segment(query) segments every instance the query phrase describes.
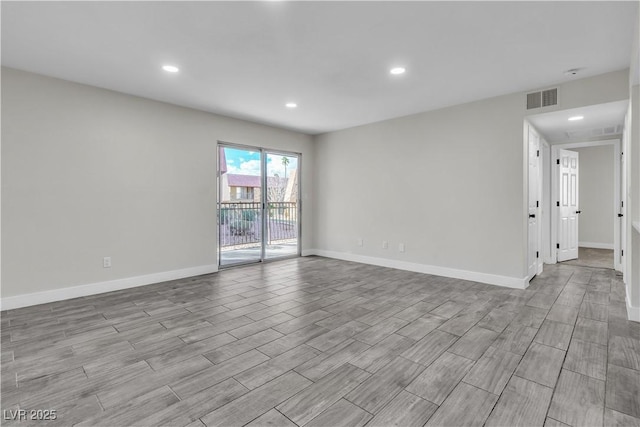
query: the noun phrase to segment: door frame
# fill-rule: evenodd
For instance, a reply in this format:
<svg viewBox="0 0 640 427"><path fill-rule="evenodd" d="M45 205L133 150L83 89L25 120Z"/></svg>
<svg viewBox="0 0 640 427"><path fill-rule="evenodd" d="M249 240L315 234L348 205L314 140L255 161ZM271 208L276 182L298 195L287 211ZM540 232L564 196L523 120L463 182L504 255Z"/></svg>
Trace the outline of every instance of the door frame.
<svg viewBox="0 0 640 427"><path fill-rule="evenodd" d="M526 276L528 281L532 280L536 275L543 273L543 258L542 243L541 239L542 233L544 197L542 190L542 172L544 163L543 156L543 143L544 139L534 126L525 120L526 162L525 160L527 181L526 186L526 213L528 218L530 211L529 200L530 196L529 191L531 187L529 180L530 174L530 161L529 156L531 152L531 144L530 135L534 134L538 141L537 152L537 163L538 161L536 181L534 185L537 190L537 198L538 203L535 209L536 221L536 228L535 232L537 243L536 247L532 249L529 244L529 219L527 219L527 226L526 241L527 248L526 253L527 261ZM531 251L537 252L534 274L529 274L529 259L534 256Z"/></svg>
<svg viewBox="0 0 640 427"><path fill-rule="evenodd" d="M623 219L616 216L619 211L621 196L620 168L621 148L620 139L570 143L559 143L551 146L551 165L556 164L559 149L583 148L601 146L614 145L614 151L613 159L614 165L614 199L612 208L614 213L614 222L612 225L614 229L614 268L618 271L623 271L623 262L620 262L620 249L624 250L621 246L621 241L619 221ZM556 210L551 216L551 238L549 243L551 256L550 263L557 263L557 250L556 245L558 238L558 211ZM552 200L559 200L559 174L557 168L551 167L551 190Z"/></svg>
<svg viewBox="0 0 640 427"><path fill-rule="evenodd" d="M216 212L217 260L218 268L223 269L246 265L276 261L300 257L302 252L302 153L290 151L235 143L219 140L216 143ZM262 203L262 228L260 258L255 260L247 261L226 265L221 265L221 242L219 218L220 207L222 191L222 181L220 171L220 159L219 155L221 147L227 147L256 152L260 152L261 176L261 198L260 203ZM267 158L266 154L273 154L297 157L298 163L297 172L298 185L296 198L297 200L297 249L295 254L286 256L271 258L266 258L265 248L266 244L266 240L265 236L266 230L265 226L267 221L265 214L267 201L266 202L267 193L266 189L267 179L266 168Z"/></svg>

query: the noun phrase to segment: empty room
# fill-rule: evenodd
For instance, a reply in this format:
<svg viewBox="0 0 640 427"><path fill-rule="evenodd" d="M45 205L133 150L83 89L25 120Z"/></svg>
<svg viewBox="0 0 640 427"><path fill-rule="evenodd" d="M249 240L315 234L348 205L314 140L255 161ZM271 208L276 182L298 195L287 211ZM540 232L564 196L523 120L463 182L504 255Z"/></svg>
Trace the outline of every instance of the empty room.
<svg viewBox="0 0 640 427"><path fill-rule="evenodd" d="M12 426L280 426L284 427L393 426L640 426L640 13L638 1L497 2L469 1L130 1L1 1L1 425Z"/></svg>

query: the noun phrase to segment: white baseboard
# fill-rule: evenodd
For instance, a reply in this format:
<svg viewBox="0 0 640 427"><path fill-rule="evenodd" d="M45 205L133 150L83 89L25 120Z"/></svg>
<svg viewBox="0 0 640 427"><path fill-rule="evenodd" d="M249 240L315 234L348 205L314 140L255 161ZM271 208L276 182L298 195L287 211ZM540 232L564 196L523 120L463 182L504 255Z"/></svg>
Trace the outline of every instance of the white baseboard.
<svg viewBox="0 0 640 427"><path fill-rule="evenodd" d="M631 305L627 294L626 298L627 311L628 319L632 321L639 322L640 322L640 307Z"/></svg>
<svg viewBox="0 0 640 427"><path fill-rule="evenodd" d="M61 288L52 290L0 298L0 310L7 310L64 300L119 290L179 279L218 272L218 265L204 265L201 266L126 278L77 286Z"/></svg>
<svg viewBox="0 0 640 427"><path fill-rule="evenodd" d="M612 243L604 243L584 242L579 242L577 246L586 248L603 249L608 249L613 250L614 248L614 244Z"/></svg>
<svg viewBox="0 0 640 427"><path fill-rule="evenodd" d="M528 286L528 282L527 278L518 278L449 268L389 259L365 256L356 254L316 249L309 249L302 252L302 256L316 255L331 258L403 270L454 278L519 289L524 289Z"/></svg>

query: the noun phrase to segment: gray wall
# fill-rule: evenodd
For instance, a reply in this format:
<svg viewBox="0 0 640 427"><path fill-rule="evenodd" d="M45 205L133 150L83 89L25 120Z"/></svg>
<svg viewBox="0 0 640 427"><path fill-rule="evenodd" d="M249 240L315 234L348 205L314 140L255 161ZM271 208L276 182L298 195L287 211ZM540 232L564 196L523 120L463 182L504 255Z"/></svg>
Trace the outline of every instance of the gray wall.
<svg viewBox="0 0 640 427"><path fill-rule="evenodd" d="M582 246L609 246L613 250L614 236L614 222L615 218L614 207L614 149L613 145L578 148L570 149L579 153L579 198L581 214L579 220L579 241Z"/></svg>
<svg viewBox="0 0 640 427"><path fill-rule="evenodd" d="M522 280L526 275L526 236L525 193L526 183L523 147L524 93L517 93L322 135L316 138L315 154L317 178L315 185L316 220L315 225L315 248L349 256L353 255L467 271ZM560 103L555 109L560 110L628 98L627 70L571 81L560 85ZM401 242L406 244L406 252L400 253L397 246ZM382 240L389 241L389 249L381 249ZM364 238L364 246L357 246L357 238Z"/></svg>
<svg viewBox="0 0 640 427"><path fill-rule="evenodd" d="M524 94L513 94L331 133L312 138L308 136L24 72L3 68L2 83L2 268L2 297L6 297L193 267L216 265L215 193L215 144L217 140L303 152L303 250L315 249L417 263L520 279L525 276L526 226L524 191L526 184L523 148ZM627 70L561 84L560 110L628 98ZM112 256L113 268L102 269L102 256ZM397 244L406 243L406 253L398 253ZM357 237L365 239L363 248L356 245ZM389 240L389 249L381 249L382 240Z"/></svg>
<svg viewBox="0 0 640 427"><path fill-rule="evenodd" d="M216 140L301 152L303 165L302 190L304 203L303 222L303 247L309 247L313 207L310 192L313 174L310 136L179 107L119 93L2 67L2 297L12 296L202 266L216 267ZM103 269L103 256L112 256L113 268Z"/></svg>

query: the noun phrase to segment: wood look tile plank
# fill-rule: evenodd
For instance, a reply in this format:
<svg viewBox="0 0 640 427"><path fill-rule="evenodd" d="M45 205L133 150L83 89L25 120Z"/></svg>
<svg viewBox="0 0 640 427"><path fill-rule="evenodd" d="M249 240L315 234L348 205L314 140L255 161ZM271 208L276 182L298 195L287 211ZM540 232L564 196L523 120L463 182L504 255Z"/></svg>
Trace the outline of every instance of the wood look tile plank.
<svg viewBox="0 0 640 427"><path fill-rule="evenodd" d="M252 323L228 331L228 333L238 339L245 338L290 320L295 318L287 313L279 313L274 315Z"/></svg>
<svg viewBox="0 0 640 427"><path fill-rule="evenodd" d="M529 380L551 388L555 386L558 377L564 361L566 351L536 343L533 343L526 352L515 372L516 375Z"/></svg>
<svg viewBox="0 0 640 427"><path fill-rule="evenodd" d="M216 426L224 427L237 426L242 426L272 409L274 407L312 384L311 382L293 371L291 371L247 393L227 404L205 415L200 418L207 427Z"/></svg>
<svg viewBox="0 0 640 427"><path fill-rule="evenodd" d="M90 396L77 398L56 406L56 420L46 422L46 426L64 426L77 425L87 419L94 417L100 418L104 413L100 404L96 396L91 394ZM26 425L23 421L22 423L18 423L18 425ZM45 423L43 420L39 424ZM39 423L32 423L37 425ZM7 425L11 425L9 422Z"/></svg>
<svg viewBox="0 0 640 427"><path fill-rule="evenodd" d="M548 413L548 416L563 423L574 426L601 426L603 422L604 401L605 393L605 386L604 382L587 376L566 370L562 370L560 377L556 386Z"/></svg>
<svg viewBox="0 0 640 427"><path fill-rule="evenodd" d="M446 318L430 315L426 315L413 321L406 326L400 329L397 333L417 341L423 338L442 324L447 320Z"/></svg>
<svg viewBox="0 0 640 427"><path fill-rule="evenodd" d="M550 320L574 326L579 312L579 310L577 307L573 307L560 304L556 302L551 308L546 318Z"/></svg>
<svg viewBox="0 0 640 427"><path fill-rule="evenodd" d="M184 426L194 422L200 422L199 418L216 409L225 405L250 391L233 379L228 379L213 386L190 395L189 396L170 406L155 412L142 419L135 421L135 425L145 426L166 427Z"/></svg>
<svg viewBox="0 0 640 427"><path fill-rule="evenodd" d="M283 334L290 334L303 328L307 326L311 325L328 317L332 316L332 314L326 311L322 310L316 310L311 312L281 323L273 327L273 329Z"/></svg>
<svg viewBox="0 0 640 427"><path fill-rule="evenodd" d="M495 332L502 333L506 327L510 324L513 319L517 315L517 311L510 310L503 308L495 308L487 314L478 322L477 326L494 331Z"/></svg>
<svg viewBox="0 0 640 427"><path fill-rule="evenodd" d="M640 371L633 370L619 366L608 364L606 388L606 406L609 408L636 418L640 418Z"/></svg>
<svg viewBox="0 0 640 427"><path fill-rule="evenodd" d="M301 425L305 424L317 416L355 388L370 375L366 372L349 364L345 364L333 372L324 377L303 390L283 403L277 406L277 409L296 424Z"/></svg>
<svg viewBox="0 0 640 427"><path fill-rule="evenodd" d="M482 355L493 343L499 334L491 330L476 326L472 328L449 348L449 352L474 360L478 360Z"/></svg>
<svg viewBox="0 0 640 427"><path fill-rule="evenodd" d="M482 310L478 311L473 311L468 313L464 311L461 312L438 327L439 330L455 335L460 336L464 335L468 331L475 325L487 314L489 310Z"/></svg>
<svg viewBox="0 0 640 427"><path fill-rule="evenodd" d="M609 361L611 364L636 370L640 370L640 340L629 337L611 336L609 339L608 353Z"/></svg>
<svg viewBox="0 0 640 427"><path fill-rule="evenodd" d="M573 338L596 343L596 344L607 345L608 335L608 327L607 323L581 317L578 317L574 331Z"/></svg>
<svg viewBox="0 0 640 427"><path fill-rule="evenodd" d="M474 361L449 352L445 352L406 387L406 390L439 406L468 372L474 364Z"/></svg>
<svg viewBox="0 0 640 427"><path fill-rule="evenodd" d="M463 379L464 382L497 395L501 393L520 361L521 357L517 354L491 347L490 347L480 359L476 363Z"/></svg>
<svg viewBox="0 0 640 427"><path fill-rule="evenodd" d="M607 347L577 339L573 339L569 348L563 368L575 372L594 378L602 380L606 380L607 357Z"/></svg>
<svg viewBox="0 0 640 427"><path fill-rule="evenodd" d="M519 377L514 374L510 380L487 421L485 426L505 426L514 427L543 426L548 408L552 397L553 389Z"/></svg>
<svg viewBox="0 0 640 427"><path fill-rule="evenodd" d="M453 301L448 301L429 312L434 315L448 319L453 317L465 308L466 304L461 303Z"/></svg>
<svg viewBox="0 0 640 427"><path fill-rule="evenodd" d="M268 329L242 339L231 342L228 344L221 346L210 352L204 354L205 357L215 364L221 363L224 361L270 342L283 336L283 335L271 329Z"/></svg>
<svg viewBox="0 0 640 427"><path fill-rule="evenodd" d="M155 372L151 375L145 376L145 381L141 381L137 378L110 388L105 389L97 393L103 407L107 409L119 406L135 398L158 388L164 385L169 384L185 376L188 376L201 371L211 366L209 362L201 356L199 356L175 364Z"/></svg>
<svg viewBox="0 0 640 427"><path fill-rule="evenodd" d="M80 427L133 425L140 419L172 405L179 401L176 395L166 386L162 387L126 401L122 401L117 407L106 411L75 425Z"/></svg>
<svg viewBox="0 0 640 427"><path fill-rule="evenodd" d="M214 385L269 360L268 356L261 353L256 350L252 350L225 361L219 364L208 367L204 370L198 371L190 375L185 375L169 383L173 391L182 399Z"/></svg>
<svg viewBox="0 0 640 427"><path fill-rule="evenodd" d="M294 370L312 381L316 381L323 377L329 373L355 358L364 351L370 348L368 345L361 342L350 339L325 352L320 354L316 351L317 355L303 363Z"/></svg>
<svg viewBox="0 0 640 427"><path fill-rule="evenodd" d="M225 333L204 340L195 342L191 344L180 347L173 350L157 356L150 357L147 361L154 370L158 370L170 365L178 363L202 354L206 352L226 345L229 343L237 341L235 337Z"/></svg>
<svg viewBox="0 0 640 427"><path fill-rule="evenodd" d="M369 328L369 325L356 321L350 321L342 326L332 330L309 341L306 344L321 351L326 351L342 342L351 338L361 332Z"/></svg>
<svg viewBox="0 0 640 427"><path fill-rule="evenodd" d="M404 320L392 317L385 319L373 326L354 336L355 339L369 345L374 345L394 333L408 324L408 322Z"/></svg>
<svg viewBox="0 0 640 427"><path fill-rule="evenodd" d="M317 325L312 324L261 346L256 348L261 352L271 357L277 356L306 342L326 333L329 330Z"/></svg>
<svg viewBox="0 0 640 427"><path fill-rule="evenodd" d="M355 405L344 399L340 399L319 415L306 424L305 427L360 427L365 425L372 417L372 415Z"/></svg>
<svg viewBox="0 0 640 427"><path fill-rule="evenodd" d="M516 325L534 328L538 329L541 325L548 313L549 309L542 309L537 307L523 306L518 312L518 313L512 322L512 325Z"/></svg>
<svg viewBox="0 0 640 427"><path fill-rule="evenodd" d="M465 383L461 382L451 393L424 426L482 426L485 422L497 400L498 396Z"/></svg>
<svg viewBox="0 0 640 427"><path fill-rule="evenodd" d="M402 319L408 322L411 322L425 315L438 306L436 305L425 301L421 301L395 314L394 317Z"/></svg>
<svg viewBox="0 0 640 427"><path fill-rule="evenodd" d="M295 424L275 409L272 409L254 420L246 425L245 427L297 427Z"/></svg>
<svg viewBox="0 0 640 427"><path fill-rule="evenodd" d="M410 361L401 357L398 357L366 380L359 386L345 396L346 399L371 413L375 414L425 369L422 365Z"/></svg>
<svg viewBox="0 0 640 427"><path fill-rule="evenodd" d="M582 317L604 322L608 321L608 305L598 304L585 299L582 303L579 312L579 316Z"/></svg>
<svg viewBox="0 0 640 427"><path fill-rule="evenodd" d="M319 352L311 347L304 345L300 346L242 372L234 376L235 379L248 389L254 389L275 378L293 369L317 356Z"/></svg>
<svg viewBox="0 0 640 427"><path fill-rule="evenodd" d="M455 342L459 337L439 330L434 330L407 350L402 353L403 357L416 363L419 363L426 366L435 360Z"/></svg>
<svg viewBox="0 0 640 427"><path fill-rule="evenodd" d="M605 407L604 424L605 427L640 427L640 418L633 417Z"/></svg>
<svg viewBox="0 0 640 427"><path fill-rule="evenodd" d="M568 425L557 420L547 417L545 421L544 427L572 427Z"/></svg>
<svg viewBox="0 0 640 427"><path fill-rule="evenodd" d="M377 413L375 417L366 425L370 427L385 427L389 426L402 427L422 427L428 420L436 410L438 406L419 397L405 391L401 391L393 400Z"/></svg>
<svg viewBox="0 0 640 427"><path fill-rule="evenodd" d="M498 336L492 346L498 349L521 355L523 355L533 340L537 333L537 329L524 326L509 326Z"/></svg>
<svg viewBox="0 0 640 427"><path fill-rule="evenodd" d="M389 363L406 350L415 344L415 341L409 338L393 334L380 342L361 353L349 362L354 365L369 372L374 373Z"/></svg>
<svg viewBox="0 0 640 427"><path fill-rule="evenodd" d="M240 316L226 321L220 322L214 325L207 321L203 321L202 327L187 331L179 335L179 338L183 341L188 344L204 340L211 337L216 336L234 329L253 323L253 321L247 317L243 316Z"/></svg>
<svg viewBox="0 0 640 427"><path fill-rule="evenodd" d="M544 321L534 339L535 342L567 351L573 330L573 326L568 324L557 322L548 319Z"/></svg>

